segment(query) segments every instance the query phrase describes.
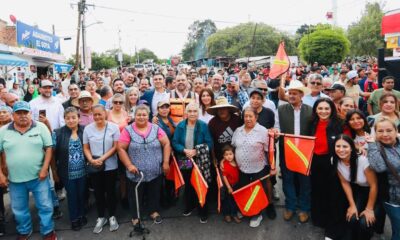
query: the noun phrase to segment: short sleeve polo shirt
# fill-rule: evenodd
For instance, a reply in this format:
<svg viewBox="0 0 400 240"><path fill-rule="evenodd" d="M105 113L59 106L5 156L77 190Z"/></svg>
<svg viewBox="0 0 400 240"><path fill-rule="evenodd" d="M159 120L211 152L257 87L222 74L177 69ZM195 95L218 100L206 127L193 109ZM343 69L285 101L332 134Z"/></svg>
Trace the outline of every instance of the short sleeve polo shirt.
<svg viewBox="0 0 400 240"><path fill-rule="evenodd" d="M0 129L0 152L5 152L6 158L6 162L9 173L9 179L11 182L18 183L30 181L38 178L41 169L43 165L44 157L44 149L52 146L52 140L50 132L46 126L40 122L33 121L30 129L26 132L22 134L14 128L14 124L13 122L5 126Z"/></svg>

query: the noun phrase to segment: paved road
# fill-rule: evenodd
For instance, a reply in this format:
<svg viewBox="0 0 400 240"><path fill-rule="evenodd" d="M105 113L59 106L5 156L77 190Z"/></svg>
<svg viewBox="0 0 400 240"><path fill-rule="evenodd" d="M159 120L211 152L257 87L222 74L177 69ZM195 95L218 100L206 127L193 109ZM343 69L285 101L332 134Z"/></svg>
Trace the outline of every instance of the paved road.
<svg viewBox="0 0 400 240"><path fill-rule="evenodd" d="M161 212L164 219L162 224L156 225L149 221L145 221L146 226L151 232L145 239L155 239L170 240L188 239L211 240L216 239L220 240L227 239L247 240L248 239L254 240L258 239L267 240L272 239L277 240L296 239L294 240L323 239L323 230L312 226L310 223L300 224L295 217L289 222L285 222L282 217L283 209L283 195L281 191L281 200L275 203L277 207L278 217L274 220L270 220L265 217L260 227L254 229L248 226L248 219L239 224L233 223L228 224L222 221L222 216L216 214L215 206L209 208L213 210L206 224L200 224L195 212L191 216L187 217L181 216L183 203L179 202L176 206ZM138 237L130 238L129 233L132 229L130 222L128 211L119 207L117 213L118 220L120 224L119 230L115 232L109 232L108 227L104 228L102 233L97 235L92 233L96 218L95 213L95 208L91 207L88 217L89 222L87 226L78 232L70 230L67 210L66 201L62 201L61 205L64 216L60 219L56 221L56 227L59 239L97 239L143 239ZM1 239L15 239L15 226L8 205L7 205L7 226L8 234ZM41 239L38 233L39 223L36 212L33 206L31 206L35 232L34 233L32 239ZM390 228L387 222L384 239L390 239ZM6 195L4 200L8 203L8 195ZM279 181L277 186L282 186Z"/></svg>

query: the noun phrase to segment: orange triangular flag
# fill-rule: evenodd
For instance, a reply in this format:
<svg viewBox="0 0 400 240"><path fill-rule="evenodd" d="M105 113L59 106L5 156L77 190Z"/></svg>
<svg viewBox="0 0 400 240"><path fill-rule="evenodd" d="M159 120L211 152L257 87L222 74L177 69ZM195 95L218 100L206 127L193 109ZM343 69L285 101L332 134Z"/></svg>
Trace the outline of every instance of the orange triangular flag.
<svg viewBox="0 0 400 240"><path fill-rule="evenodd" d="M185 183L183 177L181 173L178 165L174 156L171 157L170 166L170 170L167 176L166 177L167 180L170 180L174 182L175 190L175 194L177 194L180 187L182 187Z"/></svg>
<svg viewBox="0 0 400 240"><path fill-rule="evenodd" d="M223 183L220 175L219 169L216 166L216 174L217 172L216 179L218 191L218 203L217 207L218 213L220 212L221 208L221 188L223 187Z"/></svg>
<svg viewBox="0 0 400 240"><path fill-rule="evenodd" d="M259 214L262 210L268 206L269 202L263 187L260 180L257 180L233 192L232 194L239 209L244 216L253 216Z"/></svg>
<svg viewBox="0 0 400 240"><path fill-rule="evenodd" d="M290 61L288 56L286 53L283 41L281 41L280 45L279 45L277 53L272 63L271 69L269 75L270 78L273 79L277 78L284 73L287 72L290 66Z"/></svg>
<svg viewBox="0 0 400 240"><path fill-rule="evenodd" d="M286 166L289 170L300 173L307 176L310 174L311 165L314 147L315 145L315 140L311 138L307 138L299 136L293 136L284 135L284 157L286 164Z"/></svg>
<svg viewBox="0 0 400 240"><path fill-rule="evenodd" d="M275 147L274 149L275 143L275 136L274 132L269 131L269 149L268 154L269 152L269 158L268 158L271 169L272 170L274 170L276 166L275 159Z"/></svg>
<svg viewBox="0 0 400 240"><path fill-rule="evenodd" d="M193 163L193 167L191 177L191 183L197 194L200 206L203 207L206 201L206 197L208 189L208 185L201 173L196 163L194 161Z"/></svg>

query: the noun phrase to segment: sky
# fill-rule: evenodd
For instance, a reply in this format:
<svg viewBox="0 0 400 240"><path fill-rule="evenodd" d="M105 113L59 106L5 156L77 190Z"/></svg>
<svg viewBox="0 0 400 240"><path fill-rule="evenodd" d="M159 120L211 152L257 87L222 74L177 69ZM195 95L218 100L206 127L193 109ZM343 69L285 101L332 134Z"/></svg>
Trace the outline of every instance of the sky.
<svg viewBox="0 0 400 240"><path fill-rule="evenodd" d="M255 22L263 22L283 31L294 33L301 24L329 23L325 16L328 11L332 11L332 0L281 0L277 1L265 0L248 0L244 1L218 0L185 1L179 0L147 0L142 1L122 0L86 0L89 5L86 14L87 38L87 44L94 52L103 52L110 49L121 48L124 53L133 55L136 49L146 48L151 50L160 58L168 58L173 55L179 54L187 40L188 28L195 20L212 19L216 24L217 28L221 29L250 21ZM61 41L61 51L67 58L75 53L76 43L78 13L76 4L79 0L2 0L2 6L0 10L0 18L12 24L9 17L11 13L19 20L30 25L38 25L41 30L51 32L54 24L56 36L69 37L73 39ZM359 20L367 0L337 0L337 22L339 26L345 28L353 22ZM400 9L400 1L396 0L376 1L384 5L384 11ZM100 24L93 24L97 22L103 22Z"/></svg>

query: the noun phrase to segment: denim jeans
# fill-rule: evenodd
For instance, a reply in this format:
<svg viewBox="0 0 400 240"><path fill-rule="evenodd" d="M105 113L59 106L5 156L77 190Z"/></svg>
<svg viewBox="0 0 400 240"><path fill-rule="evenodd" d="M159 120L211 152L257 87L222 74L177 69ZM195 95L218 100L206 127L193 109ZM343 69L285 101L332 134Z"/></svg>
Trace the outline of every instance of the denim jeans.
<svg viewBox="0 0 400 240"><path fill-rule="evenodd" d="M70 221L73 222L78 220L85 215L84 207L85 207L86 182L86 176L80 178L71 180L66 180L62 182L65 183L65 187L67 194L68 208Z"/></svg>
<svg viewBox="0 0 400 240"><path fill-rule="evenodd" d="M40 232L42 235L46 235L54 230L54 223L52 218L53 212L53 204L51 195L49 178L47 178L41 182L38 178L30 181L20 183L16 183L10 182L9 186L11 202L11 208L15 218L16 224L16 228L19 234L27 234L32 231L32 227L31 216L29 206L29 193L32 192L36 208L37 208L40 221Z"/></svg>
<svg viewBox="0 0 400 240"><path fill-rule="evenodd" d="M311 184L310 177L303 175L299 173L293 172L287 169L286 165L283 160L281 165L282 177L282 184L283 190L285 197L285 208L290 211L295 212L298 206L299 210L307 213L310 212L311 206ZM296 194L295 179L297 177L299 184L299 195Z"/></svg>
<svg viewBox="0 0 400 240"><path fill-rule="evenodd" d="M391 223L392 229L392 240L400 240L400 207L397 206L397 207L391 205L387 203L384 203L384 207L389 218Z"/></svg>

